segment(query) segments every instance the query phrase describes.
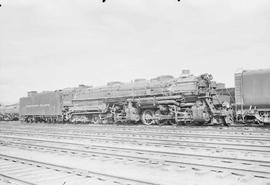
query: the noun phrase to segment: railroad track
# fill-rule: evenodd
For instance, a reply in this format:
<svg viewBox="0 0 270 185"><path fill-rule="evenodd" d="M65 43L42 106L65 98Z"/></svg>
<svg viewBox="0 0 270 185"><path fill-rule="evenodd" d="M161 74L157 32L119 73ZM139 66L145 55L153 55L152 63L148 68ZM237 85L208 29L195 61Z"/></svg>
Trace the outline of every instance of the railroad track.
<svg viewBox="0 0 270 185"><path fill-rule="evenodd" d="M212 129L221 128L225 130L242 130L243 128L248 129L266 130L270 130L269 126L265 125L266 126L257 125L241 124L237 124L229 126L230 127L215 125L206 125L202 126L190 125L176 125L178 126L170 125L161 125L163 126L158 125L154 125L134 124L127 124L123 123L125 124L120 124L116 126L118 127L125 128L130 128L134 127L138 128L142 127L142 128L146 127L151 129L152 128L157 129L155 128L164 129L162 128L168 129L183 128L202 129L206 128L208 129ZM90 124L80 123L76 124L66 123L40 123L42 122L34 123L30 123L18 121L7 122L5 121L0 121L0 125L1 124L13 123L9 125L12 126L23 125L25 126L38 125L42 127L45 127L49 125L59 125L62 127L63 125L67 126L71 126L76 125L76 127L105 127L103 126L110 127L115 127L116 125L117 124Z"/></svg>
<svg viewBox="0 0 270 185"><path fill-rule="evenodd" d="M199 135L207 137L223 137L239 139L266 140L270 140L270 133L266 131L264 133L251 131L246 132L245 130L235 131L228 131L221 129L216 128L200 130L188 127L183 127L183 129L163 130L165 129L151 129L144 127L134 127L128 128L130 127L119 128L118 126L110 127L106 125L103 126L85 127L78 126L79 128L72 126L75 128L66 128L65 126L61 127L56 127L62 125L52 125L51 127L47 127L43 128L38 126L22 127L18 129L17 127L11 128L3 126L1 130L6 131L10 130L15 131L26 131L30 129L32 131L38 131L42 130L45 132L58 132L86 134L93 133L93 132L98 133L103 133L110 132L114 134L127 134L131 133L134 134L149 135L164 136L168 135L176 137L180 136L191 135ZM147 132L146 129L147 128Z"/></svg>
<svg viewBox="0 0 270 185"><path fill-rule="evenodd" d="M31 138L8 136L0 136L1 141L21 141L21 140L33 143L48 143L52 144L57 143L55 144L69 145L73 145L85 148L86 147L96 147L103 148L103 150L107 148L116 149L122 149L133 150L131 149L140 150L146 147L152 151L168 151L169 146L157 147L152 147L148 144L143 145L143 144L134 143L130 146L127 141L125 143L128 145L121 145L122 142L117 143L117 141L112 141L110 145L110 141L102 142L98 142L94 140L90 142L85 142L85 143L78 141L64 140L60 140L56 141L51 139ZM232 156L239 155L248 159L250 158L254 158L254 155L262 159L270 157L270 153L264 150L247 149L231 148L226 147L222 146L202 146L204 145L191 146L186 144L182 144L180 149L175 147L173 151L182 153L188 155L192 155L192 153L203 153L210 156L215 156L215 155L219 156L228 157ZM113 145L117 145L117 147L110 147Z"/></svg>
<svg viewBox="0 0 270 185"><path fill-rule="evenodd" d="M261 141L251 141L249 140L244 143L237 140L216 138L207 139L198 137L199 138L193 137L181 137L177 139L163 139L150 136L145 138L139 137L135 137L137 134L133 134L128 137L115 136L111 134L109 138L106 132L105 135L99 135L94 133L90 135L81 135L57 133L50 133L50 134L42 132L35 132L37 133L31 132L32 133L26 132L12 132L10 131L6 132L0 131L3 136L4 134L8 135L29 136L50 138L61 139L79 140L87 142L87 141L96 142L124 143L129 143L137 145L141 145L142 144L152 146L161 146L175 148L188 147L186 146L197 147L219 147L223 149L238 150L246 151L245 150L264 152L262 151L269 152L270 148L269 142Z"/></svg>
<svg viewBox="0 0 270 185"><path fill-rule="evenodd" d="M16 178L2 174L0 174L0 184L3 185L17 184L22 185L36 185L34 184L30 182L29 182Z"/></svg>
<svg viewBox="0 0 270 185"><path fill-rule="evenodd" d="M73 168L67 166L59 165L48 163L12 156L0 154L0 179L3 182L9 183L29 185L44 184L69 184L73 183L80 184L99 184L122 185L157 185L156 183L148 182L140 180L126 178L92 171Z"/></svg>
<svg viewBox="0 0 270 185"><path fill-rule="evenodd" d="M80 160L84 160L92 164L98 163L107 166L113 170L112 166L116 168L123 166L127 166L133 169L146 169L150 170L155 169L159 170L161 174L166 171L180 175L187 171L193 174L208 174L226 176L228 175L234 178L243 178L259 180L270 182L270 134L265 130L255 129L256 133L249 129L245 133L237 128L216 130L212 128L208 130L197 128L182 130L167 127L123 126L113 126L95 125L90 128L86 125L79 125L78 128L72 125L64 125L64 129L59 125L52 125L46 126L34 125L23 127L19 126L9 127L1 124L0 133L0 184L42 184L49 179L50 182L58 185L67 182L75 184L111 184L115 185L122 184L154 184L159 181L147 180L143 178L131 178L139 176L127 176L122 173L118 174L97 170L92 167L90 171L80 169L80 166L61 165L54 160L49 162L38 157L33 160L36 163L27 164L21 160L29 160L32 155L39 155L62 159L62 156L73 161ZM24 155L19 155L20 151L24 152L28 155L28 159L25 159ZM19 153L14 156L9 156L15 151ZM39 175L41 177L37 180L32 178ZM2 160L1 156L12 158ZM50 170L47 165L52 165ZM73 169L68 173L66 170ZM60 169L56 167L65 167ZM3 152L6 150L11 152Z"/></svg>
<svg viewBox="0 0 270 185"><path fill-rule="evenodd" d="M57 127L54 125L55 126L42 128L38 127L22 127L20 128L16 127L12 128L6 127L5 126L1 127L1 130L6 131L24 131L30 130L33 131L39 131L43 130L45 132L58 132L73 133L88 134L93 132L98 133L104 133L109 132L121 134L124 133L132 133L148 135L156 135L161 136L166 135L175 136L175 137L180 135L200 135L218 137L216 136L223 137L246 138L246 139L250 138L251 139L268 139L269 141L270 136L270 132L266 132L262 133L253 131L249 132L239 131L235 131L229 132L221 130L217 128L216 129L204 130L197 131L188 127L187 128L172 130L168 130L150 129L146 127L140 128L135 127L123 129L119 129L117 126L111 127L106 127L108 126L100 127L102 126L92 128L92 127L73 128Z"/></svg>
<svg viewBox="0 0 270 185"><path fill-rule="evenodd" d="M42 132L49 132L61 134L61 133L65 133L85 135L94 134L92 133L99 134L112 134L117 135L115 134L122 135L134 135L143 136L148 135L146 136L167 137L175 138L184 137L189 137L196 136L204 138L219 138L228 139L249 140L256 140L260 141L262 140L266 141L270 141L270 133L266 136L262 136L254 135L257 133L253 133L253 135L239 132L235 132L232 134L228 134L220 132L211 132L207 131L203 132L198 132L188 131L188 130L175 133L173 132L161 132L137 131L129 130L127 131L123 130L119 131L111 130L102 130L104 129L98 130L96 129L87 131L74 129L75 130L68 130L54 129L56 130L48 129L42 129L44 130L31 128L31 131ZM23 129L3 129L3 127L0 131L6 132L11 131L19 132L20 131L27 131L30 129L21 128Z"/></svg>
<svg viewBox="0 0 270 185"><path fill-rule="evenodd" d="M226 134L230 133L241 134L257 134L262 135L260 134L265 134L269 136L269 128L239 127L215 127L211 126L207 127L198 127L182 126L178 127L166 126L159 127L161 126L155 126L133 125L121 125L117 126L113 125L109 125L77 124L43 124L39 123L31 124L27 123L5 124L2 122L0 122L1 125L6 128L18 128L45 129L60 129L65 131L66 132L77 130L78 131L86 130L87 131L91 131L96 129L101 130L112 130L110 131L116 130L121 131L121 130L126 132L130 130L134 132L137 131L145 131L146 127L149 132L168 133L172 134L173 133L182 133L187 131L190 132L216 132L217 134L221 134L225 133Z"/></svg>
<svg viewBox="0 0 270 185"><path fill-rule="evenodd" d="M155 151L145 150L136 150L112 147L108 148L92 147L88 147L88 149L76 149L72 148L72 145L66 146L51 146L38 144L32 144L20 142L1 142L0 144L4 146L18 147L19 148L29 150L33 150L37 151L55 153L75 156L76 157L80 156L102 160L106 160L127 163L136 165L153 166L158 166L159 168L163 168L172 167L177 170L180 170L184 168L188 168L195 171L208 170L212 172L218 172L229 173L233 175L242 176L251 176L266 179L270 179L270 162L266 161L252 160L210 156L194 154L190 154L176 153ZM104 148L107 150L106 152Z"/></svg>
<svg viewBox="0 0 270 185"><path fill-rule="evenodd" d="M22 123L23 127L20 125L12 126L8 126L4 125L4 127L12 129L12 128L16 128L20 127L20 129L31 128L31 130L36 130L45 129L50 131L51 129L60 130L65 131L63 132L77 131L81 132L94 131L98 131L102 130L104 131L108 130L113 131L121 131L126 132L130 131L135 132L144 132L146 128L148 132L160 133L167 134L192 133L201 133L210 134L214 132L215 133L219 135L227 134L242 135L265 135L270 136L269 131L269 129L262 128L260 129L241 128L213 127L189 127L185 126L179 127L168 127L146 126L130 126L96 125L80 125L52 124L54 125L48 124L32 124L34 125L28 124L23 124Z"/></svg>

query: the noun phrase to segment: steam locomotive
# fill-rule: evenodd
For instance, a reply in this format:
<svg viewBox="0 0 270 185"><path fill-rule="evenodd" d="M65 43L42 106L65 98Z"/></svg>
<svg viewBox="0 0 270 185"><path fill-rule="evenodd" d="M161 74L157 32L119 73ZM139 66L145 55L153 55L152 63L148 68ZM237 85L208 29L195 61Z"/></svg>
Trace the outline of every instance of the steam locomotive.
<svg viewBox="0 0 270 185"><path fill-rule="evenodd" d="M193 123L200 124L221 124L228 125L233 122L233 111L229 106L220 101L216 95L216 84L210 74L204 74L197 76L191 75L187 69L178 78L168 75L156 77L150 80L138 79L128 83L116 82L111 82L104 86L99 87L85 86L79 86L78 88L39 93L35 92L30 92L27 97L20 98L20 115L22 120L28 122L60 122L105 124L112 123L134 123L141 122L146 125L161 124L189 124Z"/></svg>

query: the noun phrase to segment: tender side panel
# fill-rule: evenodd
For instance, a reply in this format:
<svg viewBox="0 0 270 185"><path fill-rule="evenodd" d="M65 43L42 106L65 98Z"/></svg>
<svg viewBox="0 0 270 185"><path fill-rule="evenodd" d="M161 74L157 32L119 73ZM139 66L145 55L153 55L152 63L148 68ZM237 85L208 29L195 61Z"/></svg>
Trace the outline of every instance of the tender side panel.
<svg viewBox="0 0 270 185"><path fill-rule="evenodd" d="M47 116L60 115L62 114L62 110L61 97L58 93L52 92L50 93L43 93L37 94L33 96L21 98L20 101L20 115L38 115Z"/></svg>

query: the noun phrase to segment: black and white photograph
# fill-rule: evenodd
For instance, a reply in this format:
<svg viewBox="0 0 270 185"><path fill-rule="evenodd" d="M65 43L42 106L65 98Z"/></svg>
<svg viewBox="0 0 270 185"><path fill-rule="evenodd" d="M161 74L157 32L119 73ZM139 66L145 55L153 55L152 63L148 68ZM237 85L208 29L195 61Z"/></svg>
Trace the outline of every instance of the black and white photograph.
<svg viewBox="0 0 270 185"><path fill-rule="evenodd" d="M270 0L265 0L20 0L0 0L0 185L270 185Z"/></svg>

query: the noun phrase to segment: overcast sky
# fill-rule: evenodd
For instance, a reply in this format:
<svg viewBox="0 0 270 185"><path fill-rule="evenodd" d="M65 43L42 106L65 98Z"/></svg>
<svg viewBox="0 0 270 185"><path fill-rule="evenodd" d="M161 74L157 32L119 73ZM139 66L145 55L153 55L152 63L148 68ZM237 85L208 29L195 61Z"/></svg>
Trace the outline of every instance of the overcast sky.
<svg viewBox="0 0 270 185"><path fill-rule="evenodd" d="M270 0L182 0L178 2L174 0L108 0L104 4L99 0L1 0L0 15L0 102L8 104L18 102L19 97L25 96L28 90L52 90L84 84L93 85L102 85L109 81L129 81L136 78L151 78L161 75L169 74L178 77L182 69L189 69L196 75L203 73L211 73L217 82L225 82L227 87L234 86L234 73L242 69L249 69L270 68Z"/></svg>

